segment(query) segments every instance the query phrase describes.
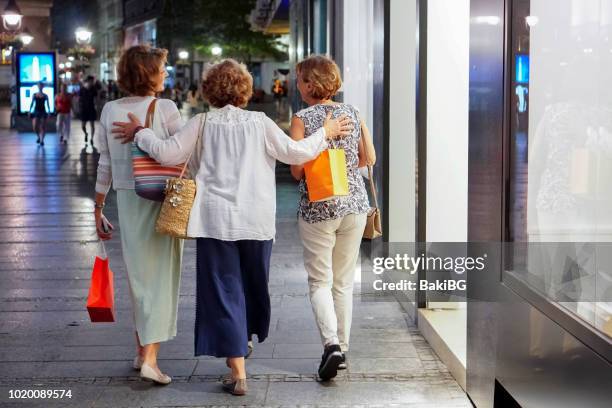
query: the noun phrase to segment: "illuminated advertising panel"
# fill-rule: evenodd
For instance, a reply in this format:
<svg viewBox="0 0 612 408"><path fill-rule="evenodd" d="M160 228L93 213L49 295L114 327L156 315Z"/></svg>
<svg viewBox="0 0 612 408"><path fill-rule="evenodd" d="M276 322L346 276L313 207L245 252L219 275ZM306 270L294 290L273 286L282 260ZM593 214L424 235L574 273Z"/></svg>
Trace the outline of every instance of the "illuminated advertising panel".
<svg viewBox="0 0 612 408"><path fill-rule="evenodd" d="M17 53L17 90L18 112L24 114L30 112L33 96L38 90L38 85L41 81L44 85L43 92L49 97L49 106L53 114L54 110L55 85L56 77L55 53L24 53Z"/></svg>

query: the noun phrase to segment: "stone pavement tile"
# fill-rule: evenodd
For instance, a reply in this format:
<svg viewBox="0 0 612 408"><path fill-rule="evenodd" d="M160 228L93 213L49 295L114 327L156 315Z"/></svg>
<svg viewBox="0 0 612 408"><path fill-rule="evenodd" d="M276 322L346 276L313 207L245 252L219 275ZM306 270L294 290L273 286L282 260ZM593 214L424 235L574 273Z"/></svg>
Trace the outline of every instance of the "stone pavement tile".
<svg viewBox="0 0 612 408"><path fill-rule="evenodd" d="M29 333L26 335L13 331L9 333L4 332L0 333L0 348L9 348L15 346L27 346L43 348L48 346L55 347L66 338L67 334L62 329L57 331L48 331L44 333ZM0 327L2 327L1 322Z"/></svg>
<svg viewBox="0 0 612 408"><path fill-rule="evenodd" d="M119 345L127 347L132 350L135 345L134 333L133 328L118 330L112 325L107 325L104 327L99 326L96 328L89 327L87 330L77 327L78 330L72 330L63 342L64 346L95 346L99 345L104 346L108 346ZM191 326L185 329L179 328L177 336L166 344L162 346L162 350L165 345L179 345L189 349L193 349L194 340L193 327ZM0 336L0 344L2 344L2 336Z"/></svg>
<svg viewBox="0 0 612 408"><path fill-rule="evenodd" d="M114 408L127 406L142 407L179 407L213 405L225 406L232 405L255 405L260 406L264 405L267 387L267 382L249 381L249 393L242 397L237 397L223 391L219 382L183 383L172 383L167 386L158 386L138 381L131 383L104 387L101 394L95 403L95 408L102 407Z"/></svg>
<svg viewBox="0 0 612 408"><path fill-rule="evenodd" d="M407 329L397 328L378 329L378 328L358 328L351 328L351 344L364 343L375 343L379 342L383 343L394 342L411 342L412 338Z"/></svg>
<svg viewBox="0 0 612 408"><path fill-rule="evenodd" d="M139 373L132 368L132 359L121 361L111 361L107 360L97 361L77 361L55 362L47 362L41 365L39 370L32 370L30 376L38 378L79 377L122 377L133 376ZM165 360L159 362L161 369L172 376L188 376L192 374L197 362L194 358L193 360Z"/></svg>
<svg viewBox="0 0 612 408"><path fill-rule="evenodd" d="M80 408L93 407L95 402L104 391L102 387L67 384L37 386L34 384L26 386L4 387L0 387L0 405L4 408L16 407L21 408L65 408ZM72 398L65 397L61 399L9 399L9 390L23 390L71 390Z"/></svg>
<svg viewBox="0 0 612 408"><path fill-rule="evenodd" d="M40 362L0 362L0 378L32 378L37 373L41 372L47 364Z"/></svg>
<svg viewBox="0 0 612 408"><path fill-rule="evenodd" d="M94 347L86 346L77 346L63 347L60 351L57 361L81 361L124 360L131 360L134 356L134 340L132 336L130 345L98 345ZM171 359L183 360L194 359L193 347L169 342L161 344L158 359L166 360Z"/></svg>
<svg viewBox="0 0 612 408"><path fill-rule="evenodd" d="M417 386L410 383L402 383L386 382L382 383L366 382L337 382L331 381L326 383L312 382L289 383L285 382L270 382L266 404L273 405L289 405L298 403L303 405L330 406L340 405L347 406L359 404L381 406L389 406L389 404L397 404L424 403L436 401L438 407L444 407L444 400L438 398L430 387Z"/></svg>
<svg viewBox="0 0 612 408"><path fill-rule="evenodd" d="M270 332L266 342L275 343L297 344L306 343L321 343L321 338L317 329L308 329L306 330L274 330Z"/></svg>
<svg viewBox="0 0 612 408"><path fill-rule="evenodd" d="M250 375L310 375L315 374L318 367L319 359L248 359L246 363L247 373ZM214 360L199 361L195 371L195 375L224 375L229 372L225 364L225 359L216 359Z"/></svg>
<svg viewBox="0 0 612 408"><path fill-rule="evenodd" d="M51 361L59 359L62 353L63 349L61 345L53 344L42 347L37 347L30 345L22 345L18 346L2 347L0 342L0 362L17 362L40 361Z"/></svg>
<svg viewBox="0 0 612 408"><path fill-rule="evenodd" d="M312 309L309 297L305 295L303 296L282 296L281 304L283 308L301 308L308 311L312 314Z"/></svg>
<svg viewBox="0 0 612 408"><path fill-rule="evenodd" d="M323 350L322 344L319 342L312 344L306 344L290 343L292 344L283 343L275 344L273 357L277 359L282 358L292 359L301 358L309 358L316 359L321 357Z"/></svg>
<svg viewBox="0 0 612 408"><path fill-rule="evenodd" d="M380 358L385 357L390 358L395 357L416 358L418 353L411 342L387 342L383 345L376 345L361 343L351 343L349 352L350 358Z"/></svg>
<svg viewBox="0 0 612 408"><path fill-rule="evenodd" d="M348 363L348 369L349 373L373 373L371 374L382 373L402 374L407 373L418 373L422 372L423 368L421 361L417 358L403 358L399 357L391 358L353 358L349 356Z"/></svg>

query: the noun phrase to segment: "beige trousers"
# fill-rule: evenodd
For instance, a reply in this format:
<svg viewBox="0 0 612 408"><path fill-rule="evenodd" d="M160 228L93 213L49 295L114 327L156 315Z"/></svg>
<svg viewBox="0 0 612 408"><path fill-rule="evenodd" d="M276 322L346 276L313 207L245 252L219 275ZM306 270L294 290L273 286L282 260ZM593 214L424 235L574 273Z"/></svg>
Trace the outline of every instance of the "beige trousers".
<svg viewBox="0 0 612 408"><path fill-rule="evenodd" d="M339 344L343 351L348 351L352 316L353 298L353 286L360 245L366 223L366 214L350 214L342 218L310 224L300 218L298 224L304 250L303 254L305 267L308 274L309 292L311 303L317 324L320 332L323 345L332 344Z"/></svg>

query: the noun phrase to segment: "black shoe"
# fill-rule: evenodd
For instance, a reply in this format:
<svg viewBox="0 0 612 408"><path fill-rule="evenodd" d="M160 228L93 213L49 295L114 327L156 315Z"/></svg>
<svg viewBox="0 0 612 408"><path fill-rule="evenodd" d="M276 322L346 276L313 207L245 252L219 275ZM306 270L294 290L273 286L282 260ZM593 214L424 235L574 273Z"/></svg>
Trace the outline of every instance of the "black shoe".
<svg viewBox="0 0 612 408"><path fill-rule="evenodd" d="M325 347L321 363L319 367L318 374L320 378L324 381L330 380L332 378L336 377L337 373L338 367L342 361L342 353L339 345L333 344Z"/></svg>
<svg viewBox="0 0 612 408"><path fill-rule="evenodd" d="M245 354L245 359L248 359L251 355L253 351L254 347L253 348L253 343L252 341L248 341L248 350L246 356Z"/></svg>
<svg viewBox="0 0 612 408"><path fill-rule="evenodd" d="M342 358L341 362L338 366L338 370L343 370L347 369L346 358L346 356L344 352L342 354Z"/></svg>
<svg viewBox="0 0 612 408"><path fill-rule="evenodd" d="M44 146L44 141L41 141L40 144L40 146Z"/></svg>
<svg viewBox="0 0 612 408"><path fill-rule="evenodd" d="M89 143L88 142L88 135L85 131L85 137L84 135L85 140L85 144Z"/></svg>
<svg viewBox="0 0 612 408"><path fill-rule="evenodd" d="M40 144L41 141L39 136L37 139L37 144Z"/></svg>

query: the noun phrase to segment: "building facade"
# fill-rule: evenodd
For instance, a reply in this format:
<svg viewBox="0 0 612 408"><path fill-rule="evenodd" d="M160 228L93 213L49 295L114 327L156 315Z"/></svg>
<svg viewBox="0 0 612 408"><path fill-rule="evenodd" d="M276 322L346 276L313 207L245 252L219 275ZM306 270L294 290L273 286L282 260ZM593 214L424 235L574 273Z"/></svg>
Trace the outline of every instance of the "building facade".
<svg viewBox="0 0 612 408"><path fill-rule="evenodd" d="M123 20L123 0L111 0L109 1L98 1L98 23L96 31L97 42L97 55L94 61L94 65L98 67L98 72L95 73L98 78L105 81L112 80L116 80L116 69L118 61L124 41Z"/></svg>
<svg viewBox="0 0 612 408"><path fill-rule="evenodd" d="M397 292L396 296L476 406L527 406L550 407L607 406L612 397L608 382L612 375L612 274L608 266L611 189L609 183L611 121L608 90L612 65L609 38L612 27L612 7L605 1L575 1L509 0L296 0L291 2L291 64L313 53L330 53L342 68L344 83L339 99L358 106L372 130L379 159L374 172L383 213L385 236L379 250L389 255L395 246L409 242L427 249L446 242L465 254L489 253L486 274L467 273L468 288L459 296L431 289ZM417 281L435 276L425 269L410 278ZM295 96L294 109L301 107Z"/></svg>

